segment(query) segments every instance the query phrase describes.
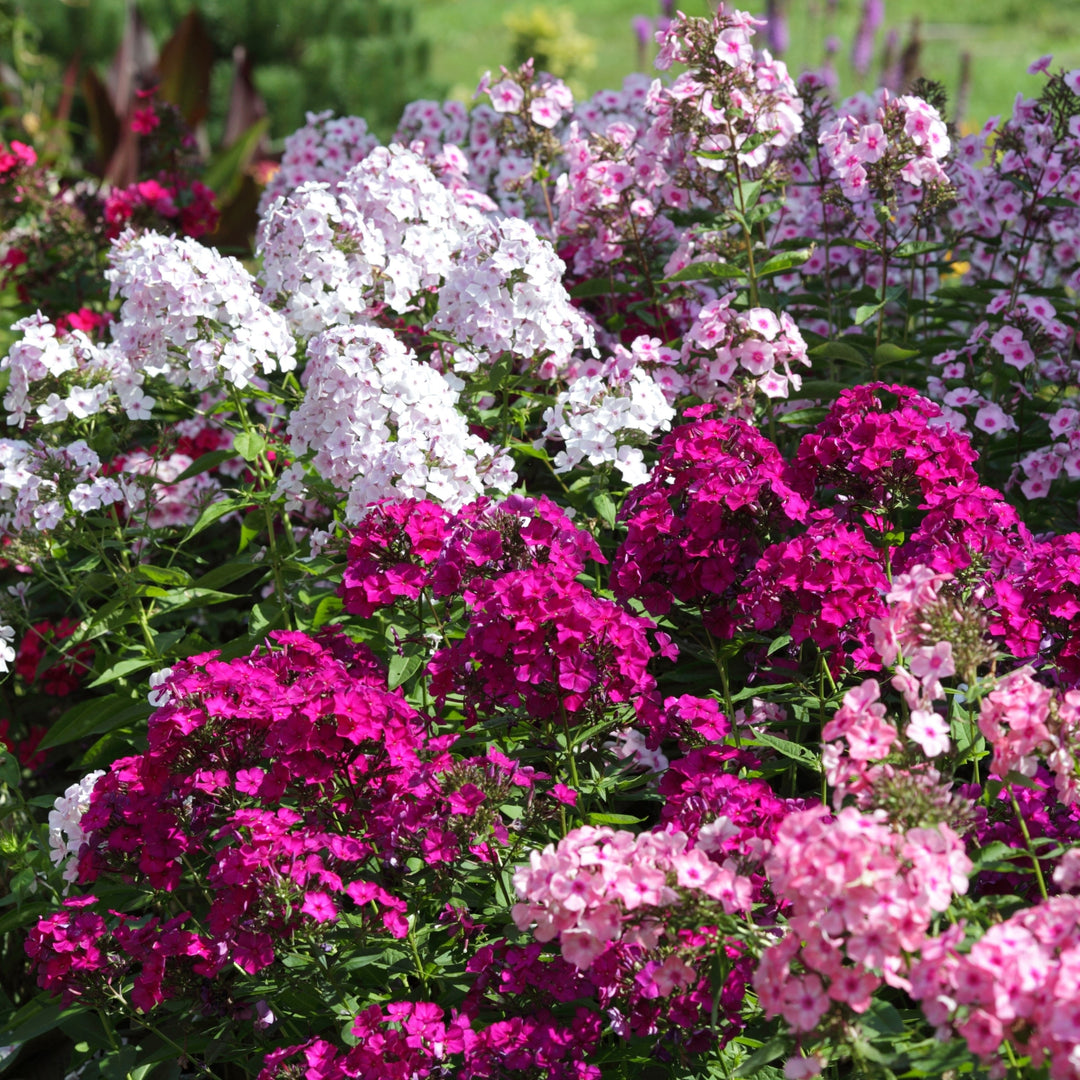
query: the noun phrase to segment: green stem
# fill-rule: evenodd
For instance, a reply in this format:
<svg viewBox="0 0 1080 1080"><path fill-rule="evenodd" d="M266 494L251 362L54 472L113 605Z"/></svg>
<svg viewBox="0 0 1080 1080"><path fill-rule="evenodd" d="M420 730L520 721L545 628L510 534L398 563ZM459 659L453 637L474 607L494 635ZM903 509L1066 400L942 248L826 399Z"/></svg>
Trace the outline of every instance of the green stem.
<svg viewBox="0 0 1080 1080"><path fill-rule="evenodd" d="M1011 786L1005 785L1008 791L1011 804L1026 845L1026 851L1030 858L1033 866L1041 897L1045 902L1048 898L1047 888L1039 860L1033 849L1031 838L1027 825Z"/></svg>

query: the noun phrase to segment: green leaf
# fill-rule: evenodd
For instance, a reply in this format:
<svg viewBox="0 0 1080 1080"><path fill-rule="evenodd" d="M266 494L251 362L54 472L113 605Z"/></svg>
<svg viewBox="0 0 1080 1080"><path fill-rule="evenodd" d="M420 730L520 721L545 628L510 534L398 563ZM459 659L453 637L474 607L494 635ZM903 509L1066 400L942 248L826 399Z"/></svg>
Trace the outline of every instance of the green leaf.
<svg viewBox="0 0 1080 1080"><path fill-rule="evenodd" d="M767 655L770 656L781 649L788 645L793 639L791 634L786 633L781 635L771 642L767 650Z"/></svg>
<svg viewBox="0 0 1080 1080"><path fill-rule="evenodd" d="M39 749L45 750L93 735L103 734L150 715L152 709L147 701L134 701L129 697L113 694L81 703L68 710L49 730L39 744Z"/></svg>
<svg viewBox="0 0 1080 1080"><path fill-rule="evenodd" d="M132 658L119 661L108 668L103 672L92 682L88 684L89 688L94 688L107 684L134 672L160 664L158 660L145 658Z"/></svg>
<svg viewBox="0 0 1080 1080"><path fill-rule="evenodd" d="M757 269L757 274L759 278L778 273L784 272L794 267L801 265L810 259L814 251L813 247L781 253L773 256Z"/></svg>
<svg viewBox="0 0 1080 1080"><path fill-rule="evenodd" d="M240 508L240 501L232 498L212 503L205 507L196 521L186 535L184 542L190 541L194 537L226 515Z"/></svg>
<svg viewBox="0 0 1080 1080"><path fill-rule="evenodd" d="M56 909L51 903L43 902L36 902L8 912L0 918L0 934L5 934L11 931L20 929L27 926L41 916L52 912Z"/></svg>
<svg viewBox="0 0 1080 1080"><path fill-rule="evenodd" d="M586 816L587 823L594 826L615 826L641 824L645 819L631 815L612 813L591 813Z"/></svg>
<svg viewBox="0 0 1080 1080"><path fill-rule="evenodd" d="M185 586L191 584L191 576L180 569L154 566L149 564L140 564L135 570L135 575L146 580L153 582L159 585L172 586Z"/></svg>
<svg viewBox="0 0 1080 1080"><path fill-rule="evenodd" d="M918 350L907 349L891 343L884 343L875 349L874 356L874 365L879 367L913 358L919 355Z"/></svg>
<svg viewBox="0 0 1080 1080"><path fill-rule="evenodd" d="M322 598L317 605L311 621L311 629L318 629L327 624L343 610L343 602L341 598L335 595L329 595Z"/></svg>
<svg viewBox="0 0 1080 1080"><path fill-rule="evenodd" d="M930 241L910 241L899 246L893 253L893 258L903 258L912 257L933 252L949 250L950 245L945 243Z"/></svg>
<svg viewBox="0 0 1080 1080"><path fill-rule="evenodd" d="M424 663L424 656L421 652L410 655L403 655L399 653L395 653L390 656L388 666L388 687L391 691L402 685L416 673Z"/></svg>
<svg viewBox="0 0 1080 1080"><path fill-rule="evenodd" d="M782 1036L775 1036L764 1043L739 1066L733 1074L738 1078L753 1078L762 1067L775 1060L788 1051L788 1043Z"/></svg>
<svg viewBox="0 0 1080 1080"><path fill-rule="evenodd" d="M866 358L862 351L851 345L840 341L827 341L808 350L808 355L814 358L832 359L841 360L861 366L866 366L867 362Z"/></svg>
<svg viewBox="0 0 1080 1080"><path fill-rule="evenodd" d="M253 563L246 559L236 559L213 568L193 583L196 588L216 589L233 582L257 570L265 571L265 566Z"/></svg>
<svg viewBox="0 0 1080 1080"><path fill-rule="evenodd" d="M821 422L829 414L829 409L824 406L816 406L791 411L778 417L779 423L790 424L798 424L815 425Z"/></svg>
<svg viewBox="0 0 1080 1080"><path fill-rule="evenodd" d="M746 277L745 270L729 263L709 262L702 261L690 264L669 277L662 279L663 283L717 279L742 279Z"/></svg>
<svg viewBox="0 0 1080 1080"><path fill-rule="evenodd" d="M238 194L247 167L251 162L260 142L268 131L269 117L264 117L254 122L228 147L216 155L209 164L204 177L204 183L214 191L221 206L230 201Z"/></svg>
<svg viewBox="0 0 1080 1080"><path fill-rule="evenodd" d="M210 470L225 461L235 457L236 453L231 450L215 450L202 455L197 459L172 482L177 483Z"/></svg>
<svg viewBox="0 0 1080 1080"><path fill-rule="evenodd" d="M627 282L601 278L594 278L579 283L569 290L571 298L581 299L608 295L614 293L628 293L641 291L639 287Z"/></svg>
<svg viewBox="0 0 1080 1080"><path fill-rule="evenodd" d="M255 461L266 448L267 444L264 437L254 432L241 432L234 437L234 452L246 461L251 462Z"/></svg>
<svg viewBox="0 0 1080 1080"><path fill-rule="evenodd" d="M805 747L800 744L762 732L757 732L752 743L764 745L776 750L782 755L818 773L821 773L821 763L818 757Z"/></svg>
<svg viewBox="0 0 1080 1080"><path fill-rule="evenodd" d="M616 521L616 506L614 501L607 492L598 492L593 498L592 502L600 519L608 529L613 529Z"/></svg>

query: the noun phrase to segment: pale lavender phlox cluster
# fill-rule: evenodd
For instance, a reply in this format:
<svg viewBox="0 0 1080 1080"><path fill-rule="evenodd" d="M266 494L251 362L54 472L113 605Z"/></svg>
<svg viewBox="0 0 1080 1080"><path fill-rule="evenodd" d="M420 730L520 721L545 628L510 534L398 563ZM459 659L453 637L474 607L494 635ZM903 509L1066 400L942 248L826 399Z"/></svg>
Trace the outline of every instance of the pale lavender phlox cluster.
<svg viewBox="0 0 1080 1080"><path fill-rule="evenodd" d="M418 361L390 330L370 325L329 329L309 341L304 400L288 419L291 449L300 457L311 450L313 467L319 475L347 495L346 518L355 523L371 504L386 497L435 499L453 511L488 490L507 492L515 481L511 457L470 433L464 414L455 408L461 383ZM278 490L299 505L304 495L302 465L295 464L285 471Z"/></svg>
<svg viewBox="0 0 1080 1080"><path fill-rule="evenodd" d="M367 319L383 304L399 314L411 309L422 291L437 288L450 270L452 256L462 245L467 233L483 224L483 210L455 199L421 156L403 146L378 147L341 179L334 190L327 184L307 184L274 202L261 222L256 243L263 262L264 297L283 310L295 332L307 337L327 327Z"/></svg>
<svg viewBox="0 0 1080 1080"><path fill-rule="evenodd" d="M572 305L562 281L566 266L551 247L527 222L508 218L480 224L465 237L450 263L439 293L439 308L429 326L451 336L466 348L455 350L455 367L464 372L493 363L503 352L515 355L519 368L532 369L543 379L552 379L569 366L575 349L593 347L593 328Z"/></svg>
<svg viewBox="0 0 1080 1080"><path fill-rule="evenodd" d="M303 184L313 182L335 185L353 165L364 159L379 143L378 138L368 131L366 121L358 116L335 117L330 110L317 113L307 112L305 125L287 137L280 167L261 194L258 210L261 217L278 197L289 194Z"/></svg>

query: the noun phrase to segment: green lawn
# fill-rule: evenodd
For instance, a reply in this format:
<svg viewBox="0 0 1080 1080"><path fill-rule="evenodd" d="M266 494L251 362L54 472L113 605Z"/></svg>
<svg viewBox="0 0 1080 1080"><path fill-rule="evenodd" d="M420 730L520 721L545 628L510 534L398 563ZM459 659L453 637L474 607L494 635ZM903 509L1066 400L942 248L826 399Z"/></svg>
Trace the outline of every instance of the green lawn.
<svg viewBox="0 0 1080 1080"><path fill-rule="evenodd" d="M961 54L966 51L972 58L972 79L967 122L977 124L993 113L1009 112L1016 92L1036 93L1042 80L1025 74L1028 63L1047 52L1055 54L1055 66L1080 67L1080 0L900 0L886 0L886 27L878 34L879 56L889 27L898 29L902 44L907 40L913 18L920 18L923 74L944 81L952 97L958 86ZM656 14L656 0L579 0L573 4L542 4L532 0L417 0L418 24L433 46L433 78L450 87L452 96L470 97L480 74L509 60L510 36L503 22L506 13L527 13L538 7L573 9L578 30L593 39L595 66L576 75L577 88L588 92L619 85L624 75L637 67L637 49L630 23L635 14ZM839 0L832 20L824 19L825 0L789 0L792 49L787 58L794 71L821 62L826 35L836 34L843 42L837 65L844 90L859 89L846 62L862 0ZM711 9L703 0L675 4L689 15L704 15ZM746 10L763 12L764 0L746 0Z"/></svg>

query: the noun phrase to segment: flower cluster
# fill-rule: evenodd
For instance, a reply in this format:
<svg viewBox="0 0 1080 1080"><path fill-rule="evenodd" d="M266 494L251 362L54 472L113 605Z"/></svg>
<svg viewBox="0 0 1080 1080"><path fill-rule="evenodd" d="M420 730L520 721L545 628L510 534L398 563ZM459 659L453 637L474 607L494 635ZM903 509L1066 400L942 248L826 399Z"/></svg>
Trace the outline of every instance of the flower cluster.
<svg viewBox="0 0 1080 1080"><path fill-rule="evenodd" d="M589 968L611 943L624 939L654 949L661 935L659 925L649 917L652 909L679 903L684 897L680 890L704 893L730 914L750 908L750 883L727 867L714 863L680 833L651 831L639 834L585 826L568 833L559 844L531 854L529 866L516 870L513 883L522 900L511 911L520 930L535 924L536 940L547 941L558 937L563 958L578 968ZM689 985L695 973L673 955L649 974L663 997L679 986ZM634 913L634 926L624 929L627 917Z"/></svg>
<svg viewBox="0 0 1080 1080"><path fill-rule="evenodd" d="M890 828L883 812L868 816L849 806L831 818L819 808L793 813L782 822L765 867L777 895L790 904L787 929L779 941L765 951L753 982L767 1016L780 1015L799 1038L808 1038L834 1009L863 1013L869 1006L874 992L883 983L907 989L910 957L924 947L933 915L947 910L953 895L966 892L971 865L960 840L946 825L898 832Z"/></svg>
<svg viewBox="0 0 1080 1080"><path fill-rule="evenodd" d="M1064 1080L1075 1075L1080 1053L1080 1042L1074 972L1079 959L1077 942L1080 931L1080 897L1058 896L1018 912L987 930L965 954L960 951L963 927L952 927L926 950L912 972L912 993L941 1035L958 1034L985 1065L995 1065L1006 1043L1015 1054L1030 1055L1034 1066L1047 1066L1052 1080Z"/></svg>
<svg viewBox="0 0 1080 1080"><path fill-rule="evenodd" d="M793 364L809 366L805 342L791 317L784 311L778 316L766 308L751 308L743 312L730 306L737 295L733 292L705 305L697 314L692 325L683 338L682 359L688 371L688 390L704 401L716 402L741 415L747 412L755 390L770 398L785 398L801 388L801 376L791 368Z"/></svg>
<svg viewBox="0 0 1080 1080"><path fill-rule="evenodd" d="M369 505L393 493L398 498L434 498L454 510L489 488L506 492L514 482L512 459L469 432L464 416L454 407L461 382L419 362L391 331L370 325L329 329L308 342L304 400L290 416L287 428L291 451L299 457L310 451L314 470L339 491L348 493L347 518L358 522ZM278 489L300 504L303 468L294 464L283 476Z"/></svg>

